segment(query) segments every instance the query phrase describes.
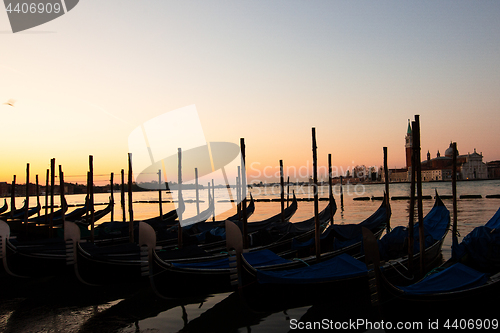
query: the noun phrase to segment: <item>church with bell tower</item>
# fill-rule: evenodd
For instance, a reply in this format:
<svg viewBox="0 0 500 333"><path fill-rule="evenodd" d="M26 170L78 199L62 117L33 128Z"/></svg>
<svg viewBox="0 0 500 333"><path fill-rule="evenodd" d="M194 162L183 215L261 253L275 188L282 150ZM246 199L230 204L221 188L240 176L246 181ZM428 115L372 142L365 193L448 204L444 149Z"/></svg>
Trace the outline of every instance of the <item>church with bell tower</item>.
<svg viewBox="0 0 500 333"><path fill-rule="evenodd" d="M421 162L421 172L423 181L436 181L451 180L452 176L452 142L449 147L445 152L445 156L441 156L439 149L435 158L431 158L430 151L427 152L427 158ZM483 157L482 153L477 153L474 147L474 152L457 156L457 163L458 179L488 179L488 174L487 166L483 161ZM410 177L412 165L412 146L413 140L412 129L410 120L409 119L405 139L405 145L406 167L399 169L389 169L389 174L390 182L405 182L410 181ZM382 173L382 178L384 173Z"/></svg>
<svg viewBox="0 0 500 333"><path fill-rule="evenodd" d="M407 131L405 138L405 143L406 163L406 169L408 170L410 169L412 165L411 161L412 151L412 141L413 143L412 130L410 120L408 120L408 124Z"/></svg>

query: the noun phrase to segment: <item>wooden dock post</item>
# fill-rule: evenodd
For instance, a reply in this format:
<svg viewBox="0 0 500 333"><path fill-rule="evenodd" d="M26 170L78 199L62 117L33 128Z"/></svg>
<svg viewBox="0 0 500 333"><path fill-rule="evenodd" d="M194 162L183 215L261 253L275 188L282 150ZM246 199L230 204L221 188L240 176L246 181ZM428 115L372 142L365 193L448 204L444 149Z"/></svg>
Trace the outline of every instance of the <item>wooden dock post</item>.
<svg viewBox="0 0 500 333"><path fill-rule="evenodd" d="M39 180L38 173L36 176L36 187L37 203L37 207L40 207L40 208L37 213L37 216L40 217L40 213L41 207L40 202L40 195Z"/></svg>
<svg viewBox="0 0 500 333"><path fill-rule="evenodd" d="M62 227L64 231L65 213L66 206L65 197L64 178L64 177L62 169L62 165L59 165L59 169L60 187L60 198L62 213L63 211L62 218Z"/></svg>
<svg viewBox="0 0 500 333"><path fill-rule="evenodd" d="M215 203L215 191L214 180L213 178L211 182L212 184L212 197L214 201L213 202L213 213L212 217L214 223L216 218Z"/></svg>
<svg viewBox="0 0 500 333"><path fill-rule="evenodd" d="M340 193L341 207L342 212L344 208L343 193L343 177L341 174L340 179Z"/></svg>
<svg viewBox="0 0 500 333"><path fill-rule="evenodd" d="M414 239L414 226L415 198L416 176L416 170L415 166L416 162L416 154L414 149L415 145L415 138L416 137L412 136L411 162L410 183L409 223L408 232L408 268L412 273L414 269L413 257ZM415 123L413 120L411 123L411 128L414 129L415 127Z"/></svg>
<svg viewBox="0 0 500 333"><path fill-rule="evenodd" d="M391 209L390 204L389 183L388 162L388 152L387 147L383 147L384 161L384 166L385 186L386 197L387 213L388 215L387 220L387 224L386 229L387 233L391 231L390 223Z"/></svg>
<svg viewBox="0 0 500 333"><path fill-rule="evenodd" d="M289 178L291 177L287 176L287 201L286 199L287 205L287 209L289 206L289 192L290 188L289 183Z"/></svg>
<svg viewBox="0 0 500 333"><path fill-rule="evenodd" d="M28 225L29 199L29 192L30 172L30 165L31 164L27 163L26 170L26 185L25 204L24 220L25 228L26 233L28 230Z"/></svg>
<svg viewBox="0 0 500 333"><path fill-rule="evenodd" d="M132 187L133 180L132 163L132 153L128 153L128 200L129 222L129 242L132 243L134 242L134 223L133 208Z"/></svg>
<svg viewBox="0 0 500 333"><path fill-rule="evenodd" d="M241 221L242 219L242 201L241 182L241 168L239 165L237 168L238 175L237 176L236 192L237 190L237 202L238 200L237 208L238 220Z"/></svg>
<svg viewBox="0 0 500 333"><path fill-rule="evenodd" d="M334 200L333 196L333 192L332 173L332 155L328 153L328 177L329 191L330 217L330 222L333 226L334 222L334 213L333 200Z"/></svg>
<svg viewBox="0 0 500 333"><path fill-rule="evenodd" d="M95 233L95 220L94 193L93 182L94 184L93 175L93 156L89 154L89 192L90 214L90 228L91 226L90 234L90 241L94 243Z"/></svg>
<svg viewBox="0 0 500 333"><path fill-rule="evenodd" d="M212 212L213 220L215 220L215 213L214 209L215 203L212 203L213 198L211 198L211 184L209 181L207 184L208 199L209 207L212 207ZM212 205L214 206L211 206Z"/></svg>
<svg viewBox="0 0 500 333"><path fill-rule="evenodd" d="M55 182L55 158L51 158L51 187L50 192L51 201L50 208L49 229L49 237L52 238L53 236L53 224L54 206L54 202Z"/></svg>
<svg viewBox="0 0 500 333"><path fill-rule="evenodd" d="M458 237L457 220L458 222L457 213L458 212L457 205L457 150L457 146L456 142L453 142L452 147L453 147L452 164L452 185L453 207L453 214L452 237L452 249L457 249L456 248L458 244ZM456 259L453 253L454 251L452 250L452 258Z"/></svg>
<svg viewBox="0 0 500 333"><path fill-rule="evenodd" d="M90 177L90 173L91 172L87 171L87 179L86 198L86 204L88 204L88 206L85 215L85 219L86 223L90 225L90 213L89 213L91 209L90 204L90 183L91 185Z"/></svg>
<svg viewBox="0 0 500 333"><path fill-rule="evenodd" d="M417 190L418 208L419 234L420 235L419 239L420 251L419 255L420 259L420 275L421 279L424 275L425 267L425 231L423 221L422 193L421 161L420 132L420 126L419 115L415 115L415 128L413 131L413 135L416 140L415 143L416 143L415 150L415 158L416 176L417 180L416 185Z"/></svg>
<svg viewBox="0 0 500 333"><path fill-rule="evenodd" d="M183 199L182 196L182 149L178 147L178 207L180 207ZM178 228L178 248L182 248L183 244L182 231L182 213L179 208L178 213L178 221L179 219Z"/></svg>
<svg viewBox="0 0 500 333"><path fill-rule="evenodd" d="M15 195L16 179L16 175L13 175L13 180L11 186L11 206L10 204L11 209L10 214L10 218L13 219L14 215L13 216L15 209Z"/></svg>
<svg viewBox="0 0 500 333"><path fill-rule="evenodd" d="M112 207L110 214L111 213L110 217L112 223L113 221L114 223L114 174L115 173L111 172L110 177L110 199Z"/></svg>
<svg viewBox="0 0 500 333"><path fill-rule="evenodd" d="M280 160L280 185L281 203L281 222L284 223L284 184L283 165L283 160Z"/></svg>
<svg viewBox="0 0 500 333"><path fill-rule="evenodd" d="M245 142L244 138L240 138L241 161L242 165L241 169L242 175L241 174L242 197L242 210L243 242L243 249L247 249L249 245L248 242L247 219L247 199L246 186L247 188L246 179L246 151Z"/></svg>
<svg viewBox="0 0 500 333"><path fill-rule="evenodd" d="M316 136L316 132L314 126L312 129L312 140L313 162L313 180L314 202L315 229L315 249L316 259L319 263L321 254L320 243L320 236L319 213L319 207L318 202L319 200L318 195L317 172L317 153Z"/></svg>
<svg viewBox="0 0 500 333"><path fill-rule="evenodd" d="M124 169L121 169L121 200L122 218L122 222L126 222L126 218L125 197L125 184Z"/></svg>
<svg viewBox="0 0 500 333"><path fill-rule="evenodd" d="M161 169L159 169L158 172L158 186L159 204L159 210L160 220L163 221L163 213L162 204L162 200L161 177Z"/></svg>
<svg viewBox="0 0 500 333"><path fill-rule="evenodd" d="M199 191L198 174L198 168L195 168L195 181L196 199L196 203L197 215L201 214L200 213L200 208L199 195Z"/></svg>
<svg viewBox="0 0 500 333"><path fill-rule="evenodd" d="M49 183L50 173L49 175L50 170L48 168L46 171L46 178L45 197L45 216L44 221L46 225L48 224L49 208Z"/></svg>

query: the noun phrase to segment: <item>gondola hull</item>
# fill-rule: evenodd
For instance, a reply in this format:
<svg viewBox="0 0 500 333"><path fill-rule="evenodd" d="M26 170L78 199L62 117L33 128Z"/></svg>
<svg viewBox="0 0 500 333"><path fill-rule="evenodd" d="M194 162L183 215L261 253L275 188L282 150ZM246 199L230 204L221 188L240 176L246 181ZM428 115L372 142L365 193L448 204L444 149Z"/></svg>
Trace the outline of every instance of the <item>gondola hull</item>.
<svg viewBox="0 0 500 333"><path fill-rule="evenodd" d="M496 295L500 295L500 274L496 274L495 276L491 277L486 285L472 288L466 290L442 293L436 293L424 295L409 295L404 293L398 288L384 278L382 283L381 298L381 309L383 317L388 319L401 318L411 318L414 313L419 313L419 317L426 318L432 321L439 320L443 323L448 320L452 324L457 320L471 320L483 318L492 319L498 319L498 309L491 304L496 300ZM458 324L460 328L460 322Z"/></svg>
<svg viewBox="0 0 500 333"><path fill-rule="evenodd" d="M76 275L81 282L90 285L133 284L139 286L142 281L147 284L147 280L141 276L142 268L148 266L147 250L145 257L141 256L141 248L135 244L121 244L113 246L108 246L101 249L91 244L77 244L76 256L77 254L75 269Z"/></svg>

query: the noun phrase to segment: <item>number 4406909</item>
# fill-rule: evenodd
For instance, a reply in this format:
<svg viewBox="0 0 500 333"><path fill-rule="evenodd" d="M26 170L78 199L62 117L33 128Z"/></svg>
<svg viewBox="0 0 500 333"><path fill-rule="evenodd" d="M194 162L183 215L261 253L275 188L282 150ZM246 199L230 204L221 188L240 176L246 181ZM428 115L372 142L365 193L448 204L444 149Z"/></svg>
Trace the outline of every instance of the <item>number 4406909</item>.
<svg viewBox="0 0 500 333"><path fill-rule="evenodd" d="M61 11L61 7L60 3L53 3L55 4L49 3L17 3L13 9L12 3L8 3L6 10L9 13L15 12L16 13L21 13L25 14L29 13L33 14L38 13L42 14L43 13L58 13Z"/></svg>
<svg viewBox="0 0 500 333"><path fill-rule="evenodd" d="M459 330L468 329L498 329L499 325L498 319L461 319L449 320L449 319L443 324L444 328L449 329L461 329Z"/></svg>

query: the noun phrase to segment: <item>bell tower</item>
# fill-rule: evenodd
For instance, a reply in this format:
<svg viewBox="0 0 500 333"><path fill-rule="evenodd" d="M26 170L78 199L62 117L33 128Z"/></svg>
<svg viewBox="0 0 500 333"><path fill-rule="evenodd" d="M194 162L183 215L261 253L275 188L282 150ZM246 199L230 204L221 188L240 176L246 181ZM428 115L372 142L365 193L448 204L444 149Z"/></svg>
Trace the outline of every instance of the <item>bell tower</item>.
<svg viewBox="0 0 500 333"><path fill-rule="evenodd" d="M412 165L411 161L412 151L412 140L413 142L412 135L412 130L410 120L408 120L408 124L407 131L405 138L405 143L406 161L406 165L407 171Z"/></svg>

